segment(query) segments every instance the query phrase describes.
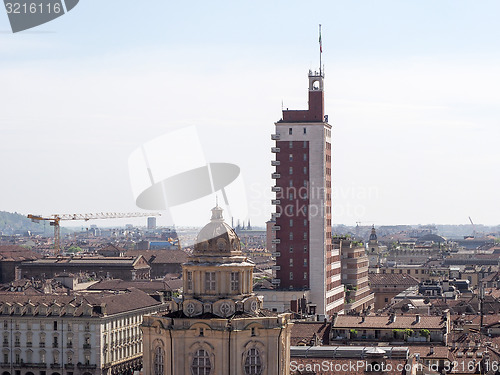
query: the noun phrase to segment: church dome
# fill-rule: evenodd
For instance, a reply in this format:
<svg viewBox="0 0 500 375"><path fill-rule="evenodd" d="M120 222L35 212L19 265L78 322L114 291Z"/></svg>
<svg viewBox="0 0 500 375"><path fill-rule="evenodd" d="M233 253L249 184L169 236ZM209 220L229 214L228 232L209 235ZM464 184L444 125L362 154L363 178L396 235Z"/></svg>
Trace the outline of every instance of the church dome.
<svg viewBox="0 0 500 375"><path fill-rule="evenodd" d="M372 228L371 233L369 239L371 241L377 241L377 237L376 233L375 228L373 225Z"/></svg>
<svg viewBox="0 0 500 375"><path fill-rule="evenodd" d="M236 233L229 225L225 223L222 214L223 209L217 206L212 209L212 215L210 223L204 226L198 234L194 248L193 255L215 255L219 256L224 255L233 255L241 253L241 246L240 241Z"/></svg>

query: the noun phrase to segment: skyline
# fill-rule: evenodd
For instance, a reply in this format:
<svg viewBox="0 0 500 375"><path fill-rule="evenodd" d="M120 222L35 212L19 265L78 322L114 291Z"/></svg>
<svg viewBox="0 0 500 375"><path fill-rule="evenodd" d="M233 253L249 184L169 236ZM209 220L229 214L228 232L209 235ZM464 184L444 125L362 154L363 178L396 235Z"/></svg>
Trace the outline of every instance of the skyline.
<svg viewBox="0 0 500 375"><path fill-rule="evenodd" d="M3 198L0 210L39 214L137 211L130 186L127 162L130 153L144 142L185 126L196 125L208 162L229 162L240 166L246 184L252 225L262 225L272 213L271 140L274 124L281 116L281 108L300 109L307 108L307 71L319 68L318 24L322 24L323 62L325 66L325 106L332 128L333 224L413 224L468 224L469 215L476 224L497 225L500 201L495 188L500 182L496 168L499 156L496 139L500 136L497 88L500 83L498 40L500 28L495 19L500 4L492 1L475 4L465 1L402 3L394 1L347 3L314 2L312 6L286 2L241 4L195 2L189 10L181 4L155 3L155 11L137 12L137 4L112 0L102 4L83 2L66 15L30 31L11 34L6 13L0 12L0 72L2 112L0 116L0 194ZM204 224L207 217L193 218L191 226Z"/></svg>

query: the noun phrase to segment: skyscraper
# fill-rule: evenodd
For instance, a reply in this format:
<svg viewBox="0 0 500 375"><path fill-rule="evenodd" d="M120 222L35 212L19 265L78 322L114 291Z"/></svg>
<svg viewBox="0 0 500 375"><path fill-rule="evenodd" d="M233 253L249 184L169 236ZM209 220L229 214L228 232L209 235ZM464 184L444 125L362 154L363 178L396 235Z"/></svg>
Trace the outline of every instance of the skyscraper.
<svg viewBox="0 0 500 375"><path fill-rule="evenodd" d="M272 188L277 197L271 202L277 207L274 214L276 237L273 241L276 246L276 277L273 281L277 288L283 290L309 290L310 302L317 305L316 314L330 315L343 310L344 291L341 281L340 252L332 247L331 223L331 127L324 113L324 92L323 88L324 74L320 72L309 71L309 101L307 110L283 110L282 119L275 123L276 131L271 138L277 142L272 151L277 157L271 162L276 169L272 176L276 183Z"/></svg>

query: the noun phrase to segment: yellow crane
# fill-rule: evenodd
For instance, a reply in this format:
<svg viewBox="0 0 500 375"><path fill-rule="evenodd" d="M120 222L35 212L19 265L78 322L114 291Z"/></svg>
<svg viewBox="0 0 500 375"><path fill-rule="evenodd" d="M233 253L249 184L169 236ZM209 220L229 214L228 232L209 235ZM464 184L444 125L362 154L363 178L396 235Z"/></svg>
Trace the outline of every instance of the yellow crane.
<svg viewBox="0 0 500 375"><path fill-rule="evenodd" d="M56 214L45 217L40 215L36 215L30 214L26 216L34 222L49 221L50 225L54 227L54 250L57 255L60 251L60 220L80 220L87 221L97 219L105 219L128 218L140 217L153 216L160 216L160 213L96 213L94 214Z"/></svg>

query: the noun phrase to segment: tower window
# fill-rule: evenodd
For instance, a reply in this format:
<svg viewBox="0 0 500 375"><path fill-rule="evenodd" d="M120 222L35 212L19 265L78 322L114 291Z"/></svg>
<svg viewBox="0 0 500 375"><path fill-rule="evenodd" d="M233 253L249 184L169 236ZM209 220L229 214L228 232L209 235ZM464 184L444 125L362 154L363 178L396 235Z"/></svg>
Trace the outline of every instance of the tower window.
<svg viewBox="0 0 500 375"><path fill-rule="evenodd" d="M293 174L293 167L289 167L289 173L290 175Z"/></svg>
<svg viewBox="0 0 500 375"><path fill-rule="evenodd" d="M303 160L306 161L307 161L307 155L305 152L303 155Z"/></svg>
<svg viewBox="0 0 500 375"><path fill-rule="evenodd" d="M256 336L255 327L252 327L251 330L251 336Z"/></svg>
<svg viewBox="0 0 500 375"><path fill-rule="evenodd" d="M304 253L307 253L307 249L308 250L306 245L305 247L304 245Z"/></svg>
<svg viewBox="0 0 500 375"><path fill-rule="evenodd" d="M289 154L289 161L293 161L293 154Z"/></svg>
<svg viewBox="0 0 500 375"><path fill-rule="evenodd" d="M293 187L293 180L289 180L289 186L292 187Z"/></svg>
<svg viewBox="0 0 500 375"><path fill-rule="evenodd" d="M308 279L307 278L307 272L304 272L303 277L304 280Z"/></svg>
<svg viewBox="0 0 500 375"><path fill-rule="evenodd" d="M234 291L239 291L239 272L231 272L231 290Z"/></svg>
<svg viewBox="0 0 500 375"><path fill-rule="evenodd" d="M303 261L303 265L306 266L307 266L308 262L307 258L306 257Z"/></svg>
<svg viewBox="0 0 500 375"><path fill-rule="evenodd" d="M305 167L303 168L304 174L307 174L307 167Z"/></svg>
<svg viewBox="0 0 500 375"><path fill-rule="evenodd" d="M289 135L292 135L292 128L289 128Z"/></svg>
<svg viewBox="0 0 500 375"><path fill-rule="evenodd" d="M244 366L245 375L258 375L262 374L262 363L260 355L257 349L256 348L252 348L248 350L247 355L245 361L245 368Z"/></svg>
<svg viewBox="0 0 500 375"><path fill-rule="evenodd" d="M293 227L293 219L290 219L289 224L290 227Z"/></svg>
<svg viewBox="0 0 500 375"><path fill-rule="evenodd" d="M289 259L289 266L292 267L293 267L293 258Z"/></svg>
<svg viewBox="0 0 500 375"><path fill-rule="evenodd" d="M204 349L198 349L195 354L191 366L191 371L192 375L206 375L210 374L212 369L209 355Z"/></svg>
<svg viewBox="0 0 500 375"><path fill-rule="evenodd" d="M291 253L293 253L293 246L290 246L289 251Z"/></svg>
<svg viewBox="0 0 500 375"><path fill-rule="evenodd" d="M164 351L162 347L158 346L155 350L154 357L153 365L154 369L154 375L163 375L164 373Z"/></svg>
<svg viewBox="0 0 500 375"><path fill-rule="evenodd" d="M289 239L292 240L293 240L293 234L291 231L289 234Z"/></svg>
<svg viewBox="0 0 500 375"><path fill-rule="evenodd" d="M307 148L307 141L304 141L303 144L303 148Z"/></svg>
<svg viewBox="0 0 500 375"><path fill-rule="evenodd" d="M289 280L293 280L293 272L290 272L289 275Z"/></svg>
<svg viewBox="0 0 500 375"><path fill-rule="evenodd" d="M205 287L206 291L215 291L216 287L216 278L215 280L216 275L215 272L205 272Z"/></svg>
<svg viewBox="0 0 500 375"><path fill-rule="evenodd" d="M307 132L305 126L303 129L303 134L307 134L305 133Z"/></svg>
<svg viewBox="0 0 500 375"><path fill-rule="evenodd" d="M289 141L289 148L292 149L293 147L293 142L291 141Z"/></svg>

